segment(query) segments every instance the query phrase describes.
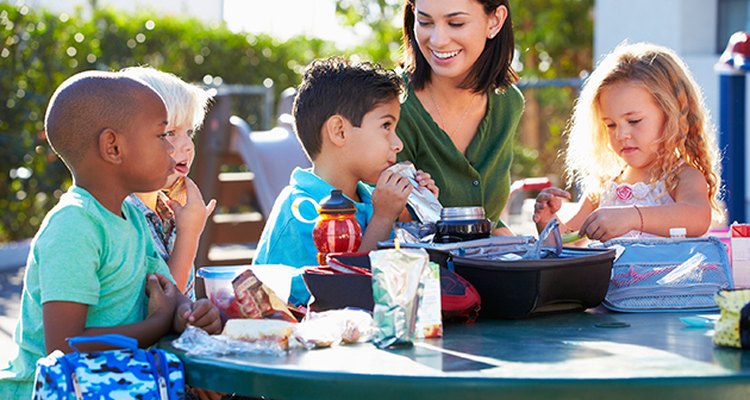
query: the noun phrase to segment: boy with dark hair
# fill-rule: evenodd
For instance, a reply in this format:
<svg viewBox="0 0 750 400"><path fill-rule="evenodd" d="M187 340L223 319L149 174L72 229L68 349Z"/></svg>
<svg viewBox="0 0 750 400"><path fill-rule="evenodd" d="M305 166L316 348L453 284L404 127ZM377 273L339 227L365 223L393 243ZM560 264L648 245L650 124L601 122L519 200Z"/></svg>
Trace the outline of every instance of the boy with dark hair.
<svg viewBox="0 0 750 400"><path fill-rule="evenodd" d="M294 169L289 185L280 193L269 216L256 251L255 264L283 264L298 267L317 265L317 251L312 238L313 224L297 220L292 213L292 204L299 198L309 198L318 202L329 195L332 189L340 189L357 207L356 217L364 232L359 252L376 249L377 242L388 239L394 222L404 210L412 187L408 180L400 175L386 170L396 162L396 155L402 148L402 143L395 133L400 111L399 97L402 89L402 80L395 73L369 63L353 63L345 59L335 57L315 61L307 68L295 99L293 110L296 133L313 165L311 169ZM291 302L304 305L310 296L301 280L293 280ZM429 175L418 170L417 181L437 194L437 189ZM306 219L316 219L317 213L309 202L303 202L299 211ZM375 184L374 190L364 182Z"/></svg>
<svg viewBox="0 0 750 400"><path fill-rule="evenodd" d="M142 347L151 345L172 329L183 330L188 322L215 334L221 329L218 310L204 299L193 304L182 295L171 280L169 269L156 252L143 215L133 206L122 202L131 192L146 192L160 189L174 170L173 147L166 139L167 112L161 97L143 82L114 73L89 71L75 75L64 82L53 95L47 110L45 126L49 143L73 174L73 185L48 214L32 242L24 279L20 316L14 337L20 351L8 369L0 372L0 398L27 398L31 396L36 361L56 349L71 352L65 338L115 333L136 338ZM78 347L83 351L99 350L102 345L91 344Z"/></svg>

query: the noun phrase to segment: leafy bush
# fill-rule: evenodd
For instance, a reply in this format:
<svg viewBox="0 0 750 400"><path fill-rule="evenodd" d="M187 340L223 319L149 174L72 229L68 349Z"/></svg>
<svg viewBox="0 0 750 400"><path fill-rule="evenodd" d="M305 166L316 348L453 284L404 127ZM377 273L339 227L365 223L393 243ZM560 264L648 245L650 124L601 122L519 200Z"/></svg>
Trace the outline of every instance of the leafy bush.
<svg viewBox="0 0 750 400"><path fill-rule="evenodd" d="M0 101L4 102L0 111L0 242L30 237L38 228L43 217L71 183L67 170L48 147L43 135L43 119L47 102L54 89L66 78L79 71L90 69L116 70L127 66L147 64L176 74L186 80L211 85L230 84L271 85L275 94L298 83L300 71L314 58L341 53L330 42L297 36L282 43L270 36L231 32L223 25L209 26L197 20L141 14L135 15L97 9L89 19L77 15L59 15L0 2ZM518 65L522 79L547 79L559 77L574 77L591 68L593 0L510 0L518 55ZM516 177L536 176L562 170L557 156L562 142L562 134L577 92L574 87L561 90L524 89L527 105L519 136L512 173ZM400 9L403 0L337 0L337 10L343 25L366 25L372 31L372 37L347 53L358 58L375 61L389 68L396 67L400 54ZM254 128L261 128L258 113L242 114Z"/></svg>
<svg viewBox="0 0 750 400"><path fill-rule="evenodd" d="M194 82L257 85L272 83L276 94L287 87L297 85L302 68L315 58L335 52L333 45L322 40L297 37L282 43L269 36L230 32L225 26L208 26L197 20L155 16L146 14L126 15L109 10L96 10L91 18L83 18L79 15L55 14L0 2L0 93L4 103L0 111L0 219L0 242L31 237L39 227L42 218L71 183L68 171L52 152L44 138L43 121L47 102L56 87L68 77L77 72L90 69L115 70L128 66L147 64L176 74L186 80Z"/></svg>

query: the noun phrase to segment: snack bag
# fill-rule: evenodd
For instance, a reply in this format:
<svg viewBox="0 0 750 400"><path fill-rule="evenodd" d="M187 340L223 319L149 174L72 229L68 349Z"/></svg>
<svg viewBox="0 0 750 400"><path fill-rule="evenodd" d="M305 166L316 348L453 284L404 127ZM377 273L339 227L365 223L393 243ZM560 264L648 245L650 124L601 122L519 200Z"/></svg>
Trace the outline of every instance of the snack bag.
<svg viewBox="0 0 750 400"><path fill-rule="evenodd" d="M422 249L389 249L370 252L370 256L373 278L372 278L374 305L373 316L376 328L375 335L373 339L375 345L379 348L385 348L393 345L406 344L411 344L416 336L416 324L420 293L420 282L423 271L427 265L429 258L427 252Z"/></svg>
<svg viewBox="0 0 750 400"><path fill-rule="evenodd" d="M440 269L439 264L432 262L428 262L424 269L420 281L420 286L422 287L417 314L416 329L416 334L417 338L433 338L442 337L443 328L441 314L441 292Z"/></svg>
<svg viewBox="0 0 750 400"><path fill-rule="evenodd" d="M715 295L716 303L719 305L721 312L719 319L716 323L713 336L713 341L716 345L746 349L750 349L750 289L739 289L735 290L721 290Z"/></svg>
<svg viewBox="0 0 750 400"><path fill-rule="evenodd" d="M232 281L233 286L240 313L243 318L254 319L268 318L279 319L293 322L297 321L290 311L285 303L277 296L273 290L261 282L255 275L252 270L248 269L243 272Z"/></svg>
<svg viewBox="0 0 750 400"><path fill-rule="evenodd" d="M416 175L416 169L411 162L405 161L392 166L387 169L407 178L414 188L408 197L407 203L412 209L421 223L433 223L438 221L441 216L442 205L432 192L425 187L420 186L415 179Z"/></svg>

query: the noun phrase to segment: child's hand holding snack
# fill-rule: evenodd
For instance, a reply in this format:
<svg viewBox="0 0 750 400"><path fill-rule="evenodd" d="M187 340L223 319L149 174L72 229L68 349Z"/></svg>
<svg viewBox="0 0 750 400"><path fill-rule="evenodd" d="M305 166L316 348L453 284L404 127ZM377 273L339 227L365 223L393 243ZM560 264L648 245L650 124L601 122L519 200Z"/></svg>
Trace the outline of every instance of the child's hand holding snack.
<svg viewBox="0 0 750 400"><path fill-rule="evenodd" d="M190 178L186 177L178 179L170 190L168 195L171 200L169 205L174 210L176 227L179 233L200 235L208 218L213 211L216 205L216 200L212 199L206 204L200 191L196 184Z"/></svg>
<svg viewBox="0 0 750 400"><path fill-rule="evenodd" d="M421 170L417 170L416 173L415 178L418 183L420 187L426 187L429 191L433 193L436 198L440 197L439 196L439 189L436 185L434 180L429 173L427 173Z"/></svg>
<svg viewBox="0 0 750 400"><path fill-rule="evenodd" d="M373 212L373 219L378 218L388 221L389 227L405 208L408 197L413 188L408 179L391 171L387 170L382 172L372 194Z"/></svg>

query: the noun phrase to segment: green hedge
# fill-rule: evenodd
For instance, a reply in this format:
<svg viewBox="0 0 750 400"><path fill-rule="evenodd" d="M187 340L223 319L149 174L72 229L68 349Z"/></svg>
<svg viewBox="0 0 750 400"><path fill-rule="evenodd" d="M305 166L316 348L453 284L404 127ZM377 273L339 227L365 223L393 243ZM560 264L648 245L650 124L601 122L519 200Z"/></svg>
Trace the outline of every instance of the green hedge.
<svg viewBox="0 0 750 400"><path fill-rule="evenodd" d="M230 32L225 26L208 26L197 20L138 14L125 15L108 10L98 10L89 19L75 15L59 15L1 3L0 8L0 100L5 103L0 110L0 242L31 237L37 230L45 213L56 203L63 190L71 183L68 171L50 150L43 136L43 122L46 105L51 94L62 81L76 72L91 69L116 70L127 66L147 64L176 74L187 81L259 85L271 77L276 92L297 84L301 70L314 58L336 52L332 44L318 39L294 38L282 43L269 36Z"/></svg>
<svg viewBox="0 0 750 400"><path fill-rule="evenodd" d="M147 64L176 74L191 82L261 85L272 79L275 94L298 83L300 71L314 58L342 53L329 42L299 37L282 42L267 35L233 33L224 26L209 26L197 20L141 14L123 14L107 10L95 11L91 17L58 15L0 3L0 100L0 110L0 242L31 237L38 228L42 218L71 182L67 170L50 150L43 136L43 118L48 97L64 79L77 72L89 69L116 70L127 66ZM520 73L526 79L548 79L560 76L575 76L591 68L592 20L593 0L511 0L519 59L524 66ZM516 177L538 176L562 169L558 155L562 140L561 136L577 93L574 88L523 90L528 102L524 120L533 122L530 128L523 123L519 137L536 131L540 145L533 149L517 145L512 173ZM367 3L368 11L364 12L359 2L338 0L339 14L344 24L368 23L376 34L374 38L347 52L393 69L399 56L400 30L391 21L402 3L389 0L372 0ZM241 113L256 130L253 114Z"/></svg>

